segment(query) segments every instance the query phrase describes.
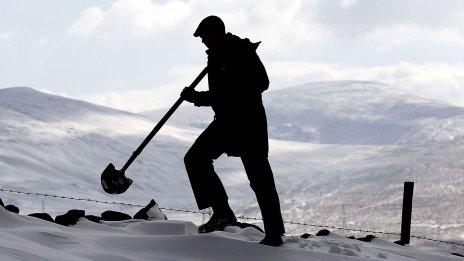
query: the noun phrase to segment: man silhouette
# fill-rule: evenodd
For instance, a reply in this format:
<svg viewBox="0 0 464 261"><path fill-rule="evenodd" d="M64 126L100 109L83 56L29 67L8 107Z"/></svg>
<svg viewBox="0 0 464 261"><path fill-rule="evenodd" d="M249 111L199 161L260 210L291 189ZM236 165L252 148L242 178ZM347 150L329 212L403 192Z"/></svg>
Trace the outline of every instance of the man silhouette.
<svg viewBox="0 0 464 261"><path fill-rule="evenodd" d="M259 243L274 246L283 244L281 237L285 232L281 215L279 199L275 186L273 175L268 159L268 147L267 120L261 97L261 93L268 88L269 82L265 69L256 52L259 43L253 43L246 39L242 39L230 33L225 34L225 25L218 16L209 16L202 20L194 34L195 37L201 37L202 41L208 48L206 52L208 56L208 77L209 91L199 92L189 88L184 89L181 95L187 101L192 102L196 106L211 106L215 114L214 120L197 139L185 156L184 160L186 168L199 210L212 207L214 213L209 221L199 227L198 232L203 233L221 230L226 226L236 223L236 218L228 203L228 198L224 188L213 166L213 161L225 152L229 156L241 157L251 187L255 193L262 214L266 237Z"/></svg>

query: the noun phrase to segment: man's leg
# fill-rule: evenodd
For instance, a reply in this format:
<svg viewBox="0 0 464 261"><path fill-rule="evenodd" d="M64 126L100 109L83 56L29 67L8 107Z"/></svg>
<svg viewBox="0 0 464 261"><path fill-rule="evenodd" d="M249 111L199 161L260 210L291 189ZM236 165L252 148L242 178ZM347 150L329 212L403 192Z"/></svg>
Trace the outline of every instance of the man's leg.
<svg viewBox="0 0 464 261"><path fill-rule="evenodd" d="M262 215L266 236L278 238L285 233L285 231L281 214L279 199L275 186L273 175L267 156L260 156L250 155L248 156L243 156L242 159L251 187L255 193Z"/></svg>
<svg viewBox="0 0 464 261"><path fill-rule="evenodd" d="M204 209L212 206L215 212L224 212L231 211L227 201L228 198L222 183L214 169L213 160L217 159L224 151L221 145L222 144L218 137L218 134L215 122L213 122L208 127L197 139L190 149L189 149L184 158L184 161L188 175L197 204L199 209Z"/></svg>
<svg viewBox="0 0 464 261"><path fill-rule="evenodd" d="M199 209L212 207L214 213L210 220L198 228L198 233L206 233L218 230L223 230L223 228L236 222L235 216L228 203L228 198L222 183L219 178L214 169L213 160L218 158L224 152L214 121L198 138L185 156L184 161L191 184Z"/></svg>

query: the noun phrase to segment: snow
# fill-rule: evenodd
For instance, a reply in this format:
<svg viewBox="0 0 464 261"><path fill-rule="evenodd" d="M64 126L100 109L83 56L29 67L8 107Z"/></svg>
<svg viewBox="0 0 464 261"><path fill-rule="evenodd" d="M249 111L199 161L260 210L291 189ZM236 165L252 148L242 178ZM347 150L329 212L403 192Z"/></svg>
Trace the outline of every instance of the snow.
<svg viewBox="0 0 464 261"><path fill-rule="evenodd" d="M395 232L399 232L403 184L406 180L415 182L412 234L455 241L464 240L464 230L462 202L464 198L464 158L464 133L463 108L398 92L387 85L370 82L345 81L312 83L284 90L269 91L264 95L270 126L270 160L275 176L285 220L339 226ZM182 106L129 169L126 174L135 182L123 195L106 195L100 187L100 172L112 161L119 169L166 110L147 115L134 114L39 92L29 88L0 89L0 162L2 187L34 192L51 193L70 196L145 204L153 197L160 206L195 210L196 206L182 160L186 151L212 116L207 109ZM228 192L231 205L237 215L260 217L260 212L239 159L222 157L216 161L216 168ZM6 204L16 204L23 214L45 211L53 215L62 214L72 208L85 209L88 214L99 214L108 209L134 214L138 210L130 207L95 204L84 202L34 197L0 192L0 196ZM201 214L196 216L167 212L167 218L187 220L197 225L202 222ZM287 234L315 233L314 228L286 225ZM413 240L413 245L423 247L428 242ZM462 249L449 247L446 251L463 253ZM399 238L383 238L392 241Z"/></svg>
<svg viewBox="0 0 464 261"><path fill-rule="evenodd" d="M435 141L447 141L464 134L464 108L449 105L443 102L423 98L402 92L392 86L375 82L347 81L333 81L331 82L316 82L304 84L295 87L265 92L263 98L268 115L270 137L277 139L329 144L374 145L389 145L410 143L414 144ZM181 112L176 114L171 122L177 126L205 127L212 118L212 114L208 109L185 107ZM155 119L159 119L164 110L142 113Z"/></svg>
<svg viewBox="0 0 464 261"><path fill-rule="evenodd" d="M464 214L460 201L464 200L464 186L462 150L464 130L464 108L454 106L438 101L426 99L402 92L392 86L374 82L346 81L316 82L280 90L265 92L263 98L268 116L270 140L270 156L283 206L284 215L287 219L306 220L319 224L337 224L341 226L342 208L346 208L346 221L354 227L374 228L398 232L401 212L403 181L415 181L413 225L418 228L412 232L422 235L432 235L436 237L460 239L464 225L461 218ZM246 216L259 214L254 198L240 195L249 195L247 188L248 182L238 164L230 165L231 158L218 160L218 171L228 186L235 204ZM206 126L211 119L211 112L206 109L184 106L169 123L184 129ZM157 120L164 111L160 110L143 114ZM433 228L420 225L428 223L436 224ZM301 228L290 227L286 229L294 232Z"/></svg>
<svg viewBox="0 0 464 261"><path fill-rule="evenodd" d="M333 233L327 236L312 236L307 239L293 236L284 237L285 244L280 247L271 247L258 244L259 240L263 238L263 234L253 228L228 227L223 231L219 231L207 234L197 234L197 228L193 223L185 221L155 221L135 220L94 223L82 218L75 226L66 227L31 217L17 215L0 208L0 259L5 261L14 260L172 260L324 260L328 261L343 260L460 260L455 256L444 253L420 250L401 246L377 239L370 243L345 238Z"/></svg>

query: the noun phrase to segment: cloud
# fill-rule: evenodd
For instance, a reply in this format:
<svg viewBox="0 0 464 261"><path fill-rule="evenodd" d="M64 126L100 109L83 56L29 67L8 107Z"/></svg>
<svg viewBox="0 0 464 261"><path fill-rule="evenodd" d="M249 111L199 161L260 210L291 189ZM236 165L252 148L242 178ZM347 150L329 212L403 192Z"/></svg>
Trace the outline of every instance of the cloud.
<svg viewBox="0 0 464 261"><path fill-rule="evenodd" d="M73 36L80 37L84 38L89 37L97 32L99 27L104 19L103 11L98 7L93 7L84 11L82 15L68 30L68 36Z"/></svg>
<svg viewBox="0 0 464 261"><path fill-rule="evenodd" d="M80 18L68 29L68 36L84 38L94 37L102 39L123 38L154 38L158 37L161 32L171 29L179 25L190 13L190 8L185 2L179 1L168 1L163 4L156 4L149 0L118 0L113 3L108 10L103 10L99 7L92 7L84 11Z"/></svg>
<svg viewBox="0 0 464 261"><path fill-rule="evenodd" d="M400 25L414 25L430 29L438 29L451 28L463 31L462 24L464 20L462 13L464 6L464 2L457 0L443 0L439 2L431 0L396 0L382 1L360 0L352 1L327 0L319 2L315 7L318 11L314 12L313 22L325 27L335 30L338 35L342 34L344 35L359 36L373 31L379 29L399 26Z"/></svg>
<svg viewBox="0 0 464 261"><path fill-rule="evenodd" d="M9 61L1 56L2 54L11 55L11 57L15 57L16 60L19 60L17 55L27 52L33 52L37 54L53 45L53 43L47 36L35 34L24 30L10 30L6 31L0 31L0 60Z"/></svg>
<svg viewBox="0 0 464 261"><path fill-rule="evenodd" d="M55 28L50 29L49 34L24 34L20 39L10 33L16 28L0 28L0 54L7 65L2 67L1 86L8 86L20 82L75 94L82 98L104 105L135 111L167 106L175 99L183 86L188 84L201 67L182 64L205 64L205 56L199 39L193 39L192 34L201 19L213 13L223 18L228 31L255 41L262 41L258 51L270 74L273 88L296 85L307 81L352 79L381 81L397 85L422 95L438 98L463 105L461 100L463 85L462 76L464 56L462 49L464 42L464 1L458 0L393 0L386 1L354 0L267 0L258 1L238 0L173 0L113 0L108 5L86 4L84 9L75 8L78 19L64 23L67 38L61 39L63 31L57 37ZM18 19L18 28L30 28ZM48 28L46 19L39 27ZM48 77L51 69L56 77ZM43 11L34 13L48 15ZM166 75L166 68L172 68Z"/></svg>
<svg viewBox="0 0 464 261"><path fill-rule="evenodd" d="M10 31L0 31L0 41L4 41L9 40L15 37L16 34L17 36L17 33Z"/></svg>
<svg viewBox="0 0 464 261"><path fill-rule="evenodd" d="M337 65L299 62L271 62L268 67L269 73L276 82L281 83L285 83L285 86L292 86L301 83L311 81L346 80L378 81L392 85L395 89L408 92L417 95L433 99L440 100L460 106L464 106L464 90L463 86L464 78L464 63L449 64L443 63L434 63L428 62L422 63L400 62L396 65L365 67L345 67Z"/></svg>
<svg viewBox="0 0 464 261"><path fill-rule="evenodd" d="M226 28L230 31L248 37L252 40L262 41L263 45L259 48L265 53L278 52L285 52L292 49L305 48L307 43L313 41L319 41L325 38L326 32L319 27L313 25L310 21L318 1L312 0L303 1L301 0L289 0L285 1L273 0L251 1L244 0L234 1L220 1L214 6L210 6L211 1L203 0L193 0L189 2L195 11L192 13L200 13L203 17L208 13L216 14L225 20Z"/></svg>
<svg viewBox="0 0 464 261"><path fill-rule="evenodd" d="M289 0L285 1L275 0L249 1L245 0L229 1L225 0L211 1L207 0L169 1L157 3L151 0L116 0L106 11L97 6L85 10L79 19L72 24L67 33L69 37L105 39L170 39L174 42L181 42L186 35L190 36L201 19L212 14L218 15L225 21L227 29L256 41L262 41L261 52L267 55L280 56L287 54L304 55L310 51L308 46L323 46L327 43L340 45L341 49L358 45L382 51L414 44L424 45L437 44L433 48L440 44L462 45L464 41L464 17L458 10L464 9L464 1L444 0L439 3L429 0L420 1L414 0L393 0L380 2L367 0Z"/></svg>
<svg viewBox="0 0 464 261"><path fill-rule="evenodd" d="M416 25L398 25L398 26L380 29L376 29L371 32L364 35L364 41L374 44L378 44L380 50L384 51L389 49L398 48L402 46L411 46L416 45L416 46L445 44L457 46L462 46L464 43L464 32L451 28L438 28L434 29L421 27Z"/></svg>
<svg viewBox="0 0 464 261"><path fill-rule="evenodd" d="M270 90L289 87L308 82L315 81L349 80L376 81L392 85L393 90L398 90L433 99L440 100L464 107L464 89L461 84L464 80L464 64L420 63L400 62L396 65L368 67L345 67L332 64L313 63L286 61L272 61L265 64L271 80ZM171 106L177 98L182 88L194 79L193 75L201 70L200 66L185 65L180 68L174 68L169 71L170 76L179 76L178 80L169 84L150 89L115 92L108 92L78 97L93 103L134 112L146 111ZM206 85L204 80L200 88L205 89ZM185 74L186 70L190 73Z"/></svg>
<svg viewBox="0 0 464 261"><path fill-rule="evenodd" d="M166 75L173 78L174 80L167 84L162 85L147 89L137 89L126 91L115 91L103 92L90 95L81 95L74 97L76 98L100 105L119 109L132 112L140 112L169 107L177 100L183 88L191 83L195 78L197 74L201 72L202 67L197 65L179 65L167 71ZM207 90L206 78L197 86L196 90Z"/></svg>
<svg viewBox="0 0 464 261"><path fill-rule="evenodd" d="M262 47L263 51L272 50L282 50L303 45L308 41L320 39L325 32L307 22L311 14L309 6L317 1L308 1L294 0L280 1L274 0L252 1L241 0L235 1L211 1L207 0L173 1L168 1L162 4L157 4L150 0L116 0L106 11L97 6L85 10L76 22L72 24L67 32L68 37L106 39L152 39L174 37L178 39L179 35L186 35L191 36L198 23L205 17L212 14L220 16L225 22L228 30L234 32L252 36L253 40L266 42Z"/></svg>
<svg viewBox="0 0 464 261"><path fill-rule="evenodd" d="M153 89L126 91L113 91L75 97L95 104L132 112L138 112L151 110L159 108L164 108L171 105L169 101L175 102L174 93L170 90L176 86L170 85L164 85Z"/></svg>
<svg viewBox="0 0 464 261"><path fill-rule="evenodd" d="M464 2L457 0L444 0L439 2L430 0L397 0L381 1L359 0L327 0L318 2L314 7L313 15L309 22L315 27L328 32L326 40L335 40L349 45L357 44L369 47L373 49L377 47L382 51L394 48L408 47L412 45L427 46L433 46L429 49L441 48L441 44L457 46L462 46L464 39L464 17L461 12L464 8Z"/></svg>

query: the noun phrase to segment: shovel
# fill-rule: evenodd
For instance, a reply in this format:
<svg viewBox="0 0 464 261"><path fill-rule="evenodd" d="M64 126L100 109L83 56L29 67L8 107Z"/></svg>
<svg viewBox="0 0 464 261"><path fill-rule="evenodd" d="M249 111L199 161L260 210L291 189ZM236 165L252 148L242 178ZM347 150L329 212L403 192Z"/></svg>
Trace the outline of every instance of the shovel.
<svg viewBox="0 0 464 261"><path fill-rule="evenodd" d="M175 103L163 117L145 139L133 153L120 171L116 169L113 163L110 163L105 169L101 175L101 184L104 191L110 194L121 194L125 192L130 186L133 182L133 180L125 176L125 172L135 159L136 159L146 146L156 134L175 111L179 107L183 101L183 97L179 97L179 99ZM207 73L207 67L202 70L202 71L196 78L188 88L194 89L197 85L204 77Z"/></svg>

